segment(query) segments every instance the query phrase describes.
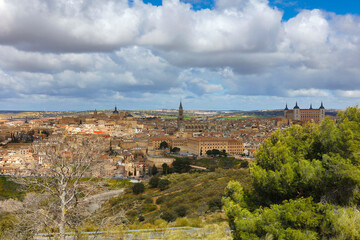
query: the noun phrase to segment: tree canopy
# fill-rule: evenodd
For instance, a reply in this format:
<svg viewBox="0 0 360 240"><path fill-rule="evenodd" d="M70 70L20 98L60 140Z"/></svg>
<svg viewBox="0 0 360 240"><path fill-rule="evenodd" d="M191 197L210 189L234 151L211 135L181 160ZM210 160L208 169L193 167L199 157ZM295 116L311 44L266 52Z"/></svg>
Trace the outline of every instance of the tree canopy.
<svg viewBox="0 0 360 240"><path fill-rule="evenodd" d="M175 148L171 148L170 152L175 153L181 152L179 151L182 150L178 147L173 147Z"/></svg>
<svg viewBox="0 0 360 240"><path fill-rule="evenodd" d="M160 144L159 148L162 149L167 149L169 146L167 142L166 141L162 141Z"/></svg>
<svg viewBox="0 0 360 240"><path fill-rule="evenodd" d="M360 215L357 211L353 211L360 203L360 111L358 107L352 107L343 112L339 113L337 122L327 118L322 121L320 125L308 124L304 126L294 125L290 128L274 132L257 151L256 161L251 168L253 191L244 191L240 184L233 182L228 185L224 199L225 209L230 221L230 225L234 231L234 239L255 239L270 236L280 239L315 239L336 237L343 233L349 234L342 239L356 239L360 237ZM342 224L341 221L353 222L353 226Z"/></svg>
<svg viewBox="0 0 360 240"><path fill-rule="evenodd" d="M221 151L217 149L212 149L214 150L208 150L206 151L206 155L215 157L216 156L224 156L226 157L227 155L226 150L223 150Z"/></svg>
<svg viewBox="0 0 360 240"><path fill-rule="evenodd" d="M191 165L191 160L189 159L177 158L172 164L175 172L178 173L182 173L189 172L191 168L190 163Z"/></svg>

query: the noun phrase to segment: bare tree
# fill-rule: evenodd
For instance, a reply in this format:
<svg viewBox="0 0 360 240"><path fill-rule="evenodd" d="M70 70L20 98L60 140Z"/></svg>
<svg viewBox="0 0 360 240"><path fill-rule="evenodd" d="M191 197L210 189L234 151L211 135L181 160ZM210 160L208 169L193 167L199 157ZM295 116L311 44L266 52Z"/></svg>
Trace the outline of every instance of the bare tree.
<svg viewBox="0 0 360 240"><path fill-rule="evenodd" d="M45 204L48 208L44 211L37 211L45 219L47 227L55 231L58 227L59 231L60 239L65 239L66 231L66 227L75 229L80 225L86 214L84 203L79 200L92 193L93 189L89 189L86 183L94 177L99 177L101 172L102 158L108 145L104 139L90 136L72 136L68 137L58 136L52 136L46 141L37 142L33 144L34 157L36 162L34 170L32 172L31 185L45 192L50 193L49 199L49 203Z"/></svg>

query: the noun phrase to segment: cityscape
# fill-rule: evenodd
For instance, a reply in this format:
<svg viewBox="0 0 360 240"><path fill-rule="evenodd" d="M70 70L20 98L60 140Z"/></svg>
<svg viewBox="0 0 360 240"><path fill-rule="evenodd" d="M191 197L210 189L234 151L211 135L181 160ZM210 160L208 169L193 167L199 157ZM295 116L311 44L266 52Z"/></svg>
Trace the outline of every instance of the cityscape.
<svg viewBox="0 0 360 240"><path fill-rule="evenodd" d="M90 1L74 0L47 1L43 0L0 0L0 152L0 240L27 239L43 240L48 239L236 239L360 239L360 64L360 3L328 1L230 0L94 0Z"/></svg>
<svg viewBox="0 0 360 240"><path fill-rule="evenodd" d="M318 109L300 109L297 104L292 111L286 107L283 111L283 116L273 117L228 117L220 118L214 117L212 113L197 117L185 119L184 111L181 101L176 119L142 115L136 118L127 111L119 111L116 106L110 115L95 110L87 116L70 117L66 116L34 119L21 119L6 118L1 120L0 131L1 142L0 173L5 175L30 176L38 157L34 150L34 145L47 140L53 136L80 138L87 136L100 139L106 139L106 145L108 152L102 173L100 177L130 177L138 179L149 175L152 167L161 168L164 163L171 165L175 158L169 158L165 155L196 157L203 157L207 155L207 151L215 149L225 151L227 155L236 157L240 160L251 161L257 148L261 145L264 140L269 137L274 130L286 128L294 124L309 122L318 123L325 118L325 109L322 102ZM166 147L160 147L163 142L167 143ZM45 166L41 171L47 171ZM172 152L173 148L178 150Z"/></svg>

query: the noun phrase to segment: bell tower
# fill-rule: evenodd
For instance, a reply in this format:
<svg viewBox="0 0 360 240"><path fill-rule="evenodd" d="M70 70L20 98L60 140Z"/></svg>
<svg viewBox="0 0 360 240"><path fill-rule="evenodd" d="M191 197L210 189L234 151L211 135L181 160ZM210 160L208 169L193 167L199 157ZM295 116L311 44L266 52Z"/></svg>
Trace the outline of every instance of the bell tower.
<svg viewBox="0 0 360 240"><path fill-rule="evenodd" d="M178 117L177 121L178 125L178 130L180 131L184 131L184 127L185 127L183 111L182 103L180 100L180 104L178 113Z"/></svg>

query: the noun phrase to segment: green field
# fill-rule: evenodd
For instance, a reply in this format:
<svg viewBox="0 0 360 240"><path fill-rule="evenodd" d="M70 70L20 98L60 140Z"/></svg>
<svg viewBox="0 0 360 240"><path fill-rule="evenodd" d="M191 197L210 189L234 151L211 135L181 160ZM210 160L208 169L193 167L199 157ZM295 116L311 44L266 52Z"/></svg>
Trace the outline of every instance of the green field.
<svg viewBox="0 0 360 240"><path fill-rule="evenodd" d="M176 119L179 117L175 116L161 116L161 118L166 119ZM192 119L197 117L199 116L185 116L184 119Z"/></svg>

